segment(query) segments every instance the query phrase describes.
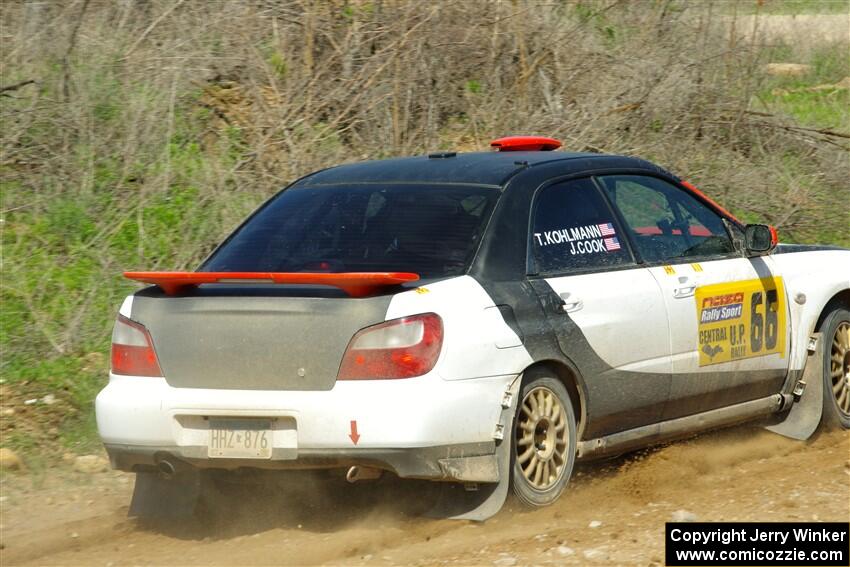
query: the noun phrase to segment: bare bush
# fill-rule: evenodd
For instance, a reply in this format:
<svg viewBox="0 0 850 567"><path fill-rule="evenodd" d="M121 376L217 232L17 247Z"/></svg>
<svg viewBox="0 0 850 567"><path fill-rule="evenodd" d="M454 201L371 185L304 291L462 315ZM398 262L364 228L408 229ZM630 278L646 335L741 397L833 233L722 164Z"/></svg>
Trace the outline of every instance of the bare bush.
<svg viewBox="0 0 850 567"><path fill-rule="evenodd" d="M3 257L2 275L4 366L16 372L36 361L106 349L114 306L133 286L119 279L122 268L185 269L193 267L250 210L290 180L315 169L341 162L445 149L480 150L493 138L512 133L540 133L564 139L567 149L642 155L681 173L748 220L769 220L794 239L848 239L847 132L804 128L787 119L753 111L750 103L763 81L758 71L766 61L757 26L731 26L727 2L588 0L537 1L245 0L69 0L64 2L24 1L2 3L2 108Z"/></svg>

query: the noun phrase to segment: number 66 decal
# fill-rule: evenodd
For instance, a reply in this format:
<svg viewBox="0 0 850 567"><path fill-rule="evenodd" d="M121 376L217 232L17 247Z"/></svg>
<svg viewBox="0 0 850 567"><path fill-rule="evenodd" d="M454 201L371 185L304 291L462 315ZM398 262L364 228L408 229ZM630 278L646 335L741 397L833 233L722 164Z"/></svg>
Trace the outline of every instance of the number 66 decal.
<svg viewBox="0 0 850 567"><path fill-rule="evenodd" d="M786 308L784 286L781 277L740 281L699 287L695 292L698 335L699 366L703 366L723 363L748 358L777 354L784 357L786 320Z"/></svg>
<svg viewBox="0 0 850 567"><path fill-rule="evenodd" d="M779 319L778 308L778 295L776 289L766 290L765 316L760 311L763 304L763 292L753 292L751 299L751 312L750 339L751 349L754 354L761 351L763 346L768 350L774 350L777 344Z"/></svg>

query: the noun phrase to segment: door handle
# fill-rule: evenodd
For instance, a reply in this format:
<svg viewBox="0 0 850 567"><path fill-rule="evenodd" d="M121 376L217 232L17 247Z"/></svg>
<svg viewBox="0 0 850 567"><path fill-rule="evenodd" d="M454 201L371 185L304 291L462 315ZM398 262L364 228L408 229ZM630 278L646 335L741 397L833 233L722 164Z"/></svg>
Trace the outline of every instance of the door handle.
<svg viewBox="0 0 850 567"><path fill-rule="evenodd" d="M690 285L686 286L680 287L674 289L674 293L673 294L675 298L684 298L693 296L695 292L696 285Z"/></svg>
<svg viewBox="0 0 850 567"><path fill-rule="evenodd" d="M690 281L687 276L683 276L678 278L680 286L673 289L673 296L676 298L684 298L693 296L695 292L696 287L696 283Z"/></svg>
<svg viewBox="0 0 850 567"><path fill-rule="evenodd" d="M569 313L577 311L583 308L583 301L569 292L565 292L558 294L562 302L560 307L563 312Z"/></svg>

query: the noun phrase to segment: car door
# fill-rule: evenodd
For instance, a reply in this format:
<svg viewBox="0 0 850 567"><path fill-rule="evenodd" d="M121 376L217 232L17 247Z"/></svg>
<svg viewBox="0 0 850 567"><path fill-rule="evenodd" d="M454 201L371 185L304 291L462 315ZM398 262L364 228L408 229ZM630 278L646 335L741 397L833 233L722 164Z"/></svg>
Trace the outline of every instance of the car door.
<svg viewBox="0 0 850 567"><path fill-rule="evenodd" d="M667 399L670 382L671 365L668 320L660 287L648 269L638 266L623 236L623 228L593 180L585 178L545 186L537 192L533 206L529 242L529 263L530 279L545 305L546 294L556 294L555 308L546 310L562 351L579 367L586 386L587 427L584 438L590 438L657 422Z"/></svg>
<svg viewBox="0 0 850 567"><path fill-rule="evenodd" d="M737 243L740 231L688 191L664 180L650 176L615 175L598 178L610 200L621 214L636 253L661 286L671 331L672 381L669 401L663 413L663 419L671 419L768 396L781 390L788 368L787 302L782 280L777 274L769 257L746 258Z"/></svg>

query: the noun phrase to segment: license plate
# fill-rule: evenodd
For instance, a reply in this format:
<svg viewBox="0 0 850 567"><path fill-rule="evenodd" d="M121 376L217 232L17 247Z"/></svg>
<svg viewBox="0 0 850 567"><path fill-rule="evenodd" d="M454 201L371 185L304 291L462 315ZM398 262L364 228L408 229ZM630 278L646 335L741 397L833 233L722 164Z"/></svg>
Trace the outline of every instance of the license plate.
<svg viewBox="0 0 850 567"><path fill-rule="evenodd" d="M220 420L210 419L208 457L216 458L270 459L272 455L272 446L273 434L270 420L240 420L236 419Z"/></svg>

